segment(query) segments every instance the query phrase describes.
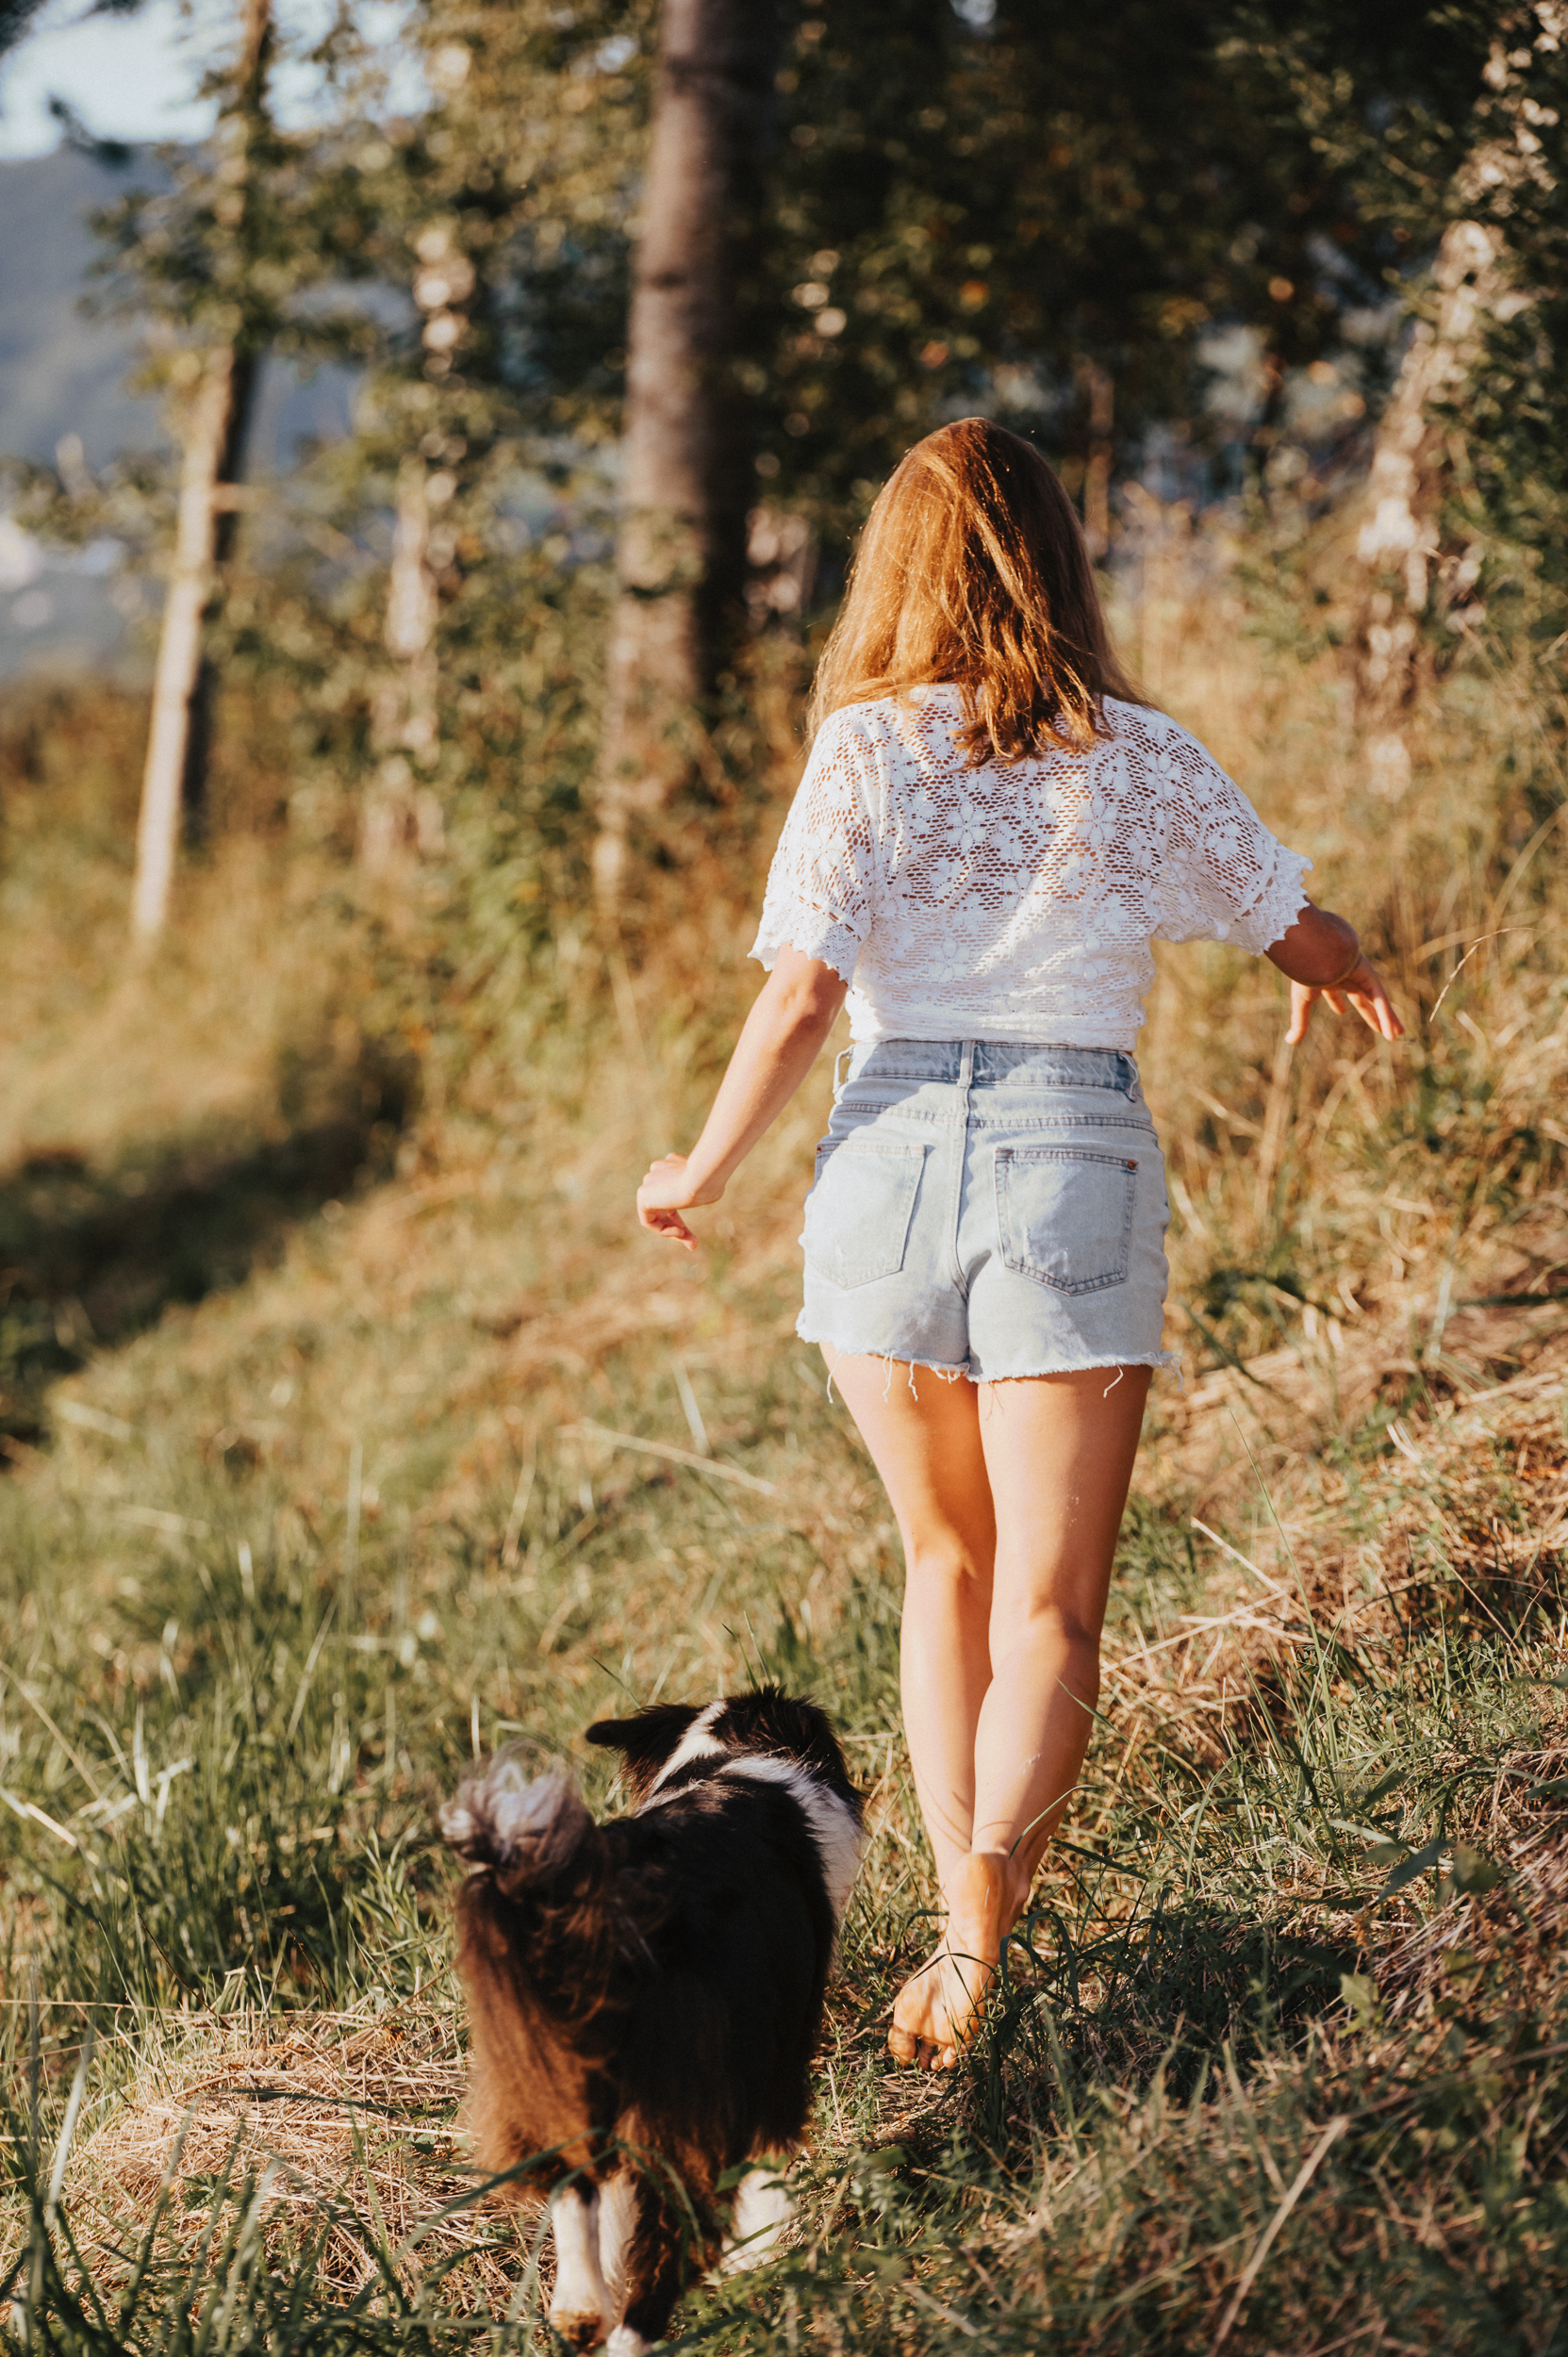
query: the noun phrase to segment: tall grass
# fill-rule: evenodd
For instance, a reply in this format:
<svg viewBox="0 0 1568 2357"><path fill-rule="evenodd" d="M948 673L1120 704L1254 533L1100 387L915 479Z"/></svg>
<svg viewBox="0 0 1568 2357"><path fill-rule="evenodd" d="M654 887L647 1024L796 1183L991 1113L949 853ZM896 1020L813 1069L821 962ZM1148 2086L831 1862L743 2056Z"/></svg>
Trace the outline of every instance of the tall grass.
<svg viewBox="0 0 1568 2357"><path fill-rule="evenodd" d="M321 1029L311 973L347 976L328 1020L355 1015L405 915L238 841L194 880L168 975L37 982L31 1062L10 1049L6 1211L27 1246L31 1311L67 1320L0 1485L0 2075L1 2337L27 2349L268 2351L545 2347L537 2232L486 2205L454 2131L462 2034L432 1808L473 1752L511 1739L573 1762L597 1805L610 1799L580 1728L607 1706L782 1675L833 1708L871 1803L872 1852L847 1924L793 2248L763 2274L691 2292L680 2345L722 2349L1557 2349L1568 2303L1563 1972L1565 1412L1562 918L1557 717L1539 678L1461 671L1422 715L1417 786L1399 807L1366 799L1334 657L1271 643L1229 577L1178 598L1166 566L1153 628L1135 616L1151 691L1211 742L1389 964L1412 1038L1393 1054L1327 1023L1287 1058L1278 978L1219 948L1164 956L1143 1057L1173 1173L1173 1322L1189 1385L1159 1399L1117 1566L1104 1703L1082 1789L1015 1942L984 2040L951 2085L892 2070L883 2050L890 1995L927 1938L934 1891L898 1729L898 1543L869 1464L793 1327L801 1175L826 1100L820 1071L708 1223L702 1261L661 1258L627 1217L639 1158L691 1135L751 981L744 955L764 845L718 814L608 945L568 914L539 947L442 960L401 1035L420 1063L362 1176L269 1198L264 1244L94 1336L70 1326L43 1248L65 1220L40 1155L73 1151L72 1186L186 1168L192 1218L231 1201L234 1156L194 1167L188 1116L200 1074L232 1074L245 1136L298 1131L276 1076ZM83 840L67 868L19 789L5 891L36 943L65 943L71 894L111 910L116 868ZM673 1444L705 1470L633 1450L626 1439Z"/></svg>

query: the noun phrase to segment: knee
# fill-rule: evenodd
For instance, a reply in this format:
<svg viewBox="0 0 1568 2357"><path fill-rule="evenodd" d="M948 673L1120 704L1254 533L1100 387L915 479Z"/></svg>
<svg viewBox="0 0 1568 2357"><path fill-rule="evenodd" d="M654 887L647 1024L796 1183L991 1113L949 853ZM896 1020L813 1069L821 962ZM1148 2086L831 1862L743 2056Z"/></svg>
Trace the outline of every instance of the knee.
<svg viewBox="0 0 1568 2357"><path fill-rule="evenodd" d="M955 1538L945 1536L905 1543L907 1590L914 1595L949 1598L964 1606L990 1596L993 1566Z"/></svg>
<svg viewBox="0 0 1568 2357"><path fill-rule="evenodd" d="M1046 1648L1065 1658L1072 1689L1092 1701L1098 1689L1100 1628L1069 1604L1048 1598L1031 1599L1020 1607L1015 1604L994 1614L991 1630L993 1649L1021 1646L1032 1649Z"/></svg>

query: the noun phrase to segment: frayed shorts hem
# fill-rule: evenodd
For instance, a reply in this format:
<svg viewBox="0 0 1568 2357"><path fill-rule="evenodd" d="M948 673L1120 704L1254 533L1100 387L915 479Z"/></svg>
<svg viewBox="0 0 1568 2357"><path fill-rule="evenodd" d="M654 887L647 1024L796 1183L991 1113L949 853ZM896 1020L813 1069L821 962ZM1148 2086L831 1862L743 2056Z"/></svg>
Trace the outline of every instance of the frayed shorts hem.
<svg viewBox="0 0 1568 2357"><path fill-rule="evenodd" d="M1007 1368L1002 1371L976 1370L973 1364L934 1361L902 1350L840 1343L835 1336L811 1331L802 1313L795 1328L798 1338L834 1354L834 1363L845 1357L867 1357L888 1364L927 1371L949 1382L962 1378L974 1383L1035 1379L1048 1376L1132 1367L1148 1367L1157 1371L1175 1371L1180 1382L1180 1355L1169 1350L1073 1358L1071 1361Z"/></svg>

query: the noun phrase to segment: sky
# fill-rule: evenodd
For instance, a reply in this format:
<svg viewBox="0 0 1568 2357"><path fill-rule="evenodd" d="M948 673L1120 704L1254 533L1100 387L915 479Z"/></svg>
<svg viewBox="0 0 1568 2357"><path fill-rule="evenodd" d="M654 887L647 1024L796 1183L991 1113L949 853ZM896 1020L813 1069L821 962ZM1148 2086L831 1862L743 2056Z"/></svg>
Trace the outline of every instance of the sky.
<svg viewBox="0 0 1568 2357"><path fill-rule="evenodd" d="M0 161L47 154L60 143L60 128L47 111L51 94L65 98L95 135L132 142L195 140L212 127L212 106L196 95L204 66L220 58L238 36L239 0L148 0L133 18L93 16L90 0L47 0L28 35L0 63ZM320 94L320 84L309 70L287 59L273 80L276 117L286 125L308 120ZM275 13L286 37L323 30L331 15L330 0L281 0ZM364 14L386 20L388 30L400 13L398 0L365 0ZM394 104L418 105L418 90L394 89Z"/></svg>
<svg viewBox="0 0 1568 2357"><path fill-rule="evenodd" d="M146 0L134 18L93 16L91 0L46 0L28 36L0 62L0 161L48 154L60 143L60 127L47 111L50 95L65 98L95 135L134 142L197 140L212 126L213 109L195 96L204 61L221 55L238 24L239 0ZM316 94L311 75L300 66L286 64L273 85L277 117L286 124L308 119ZM330 0L279 0L277 18L289 33L326 25ZM993 21L997 0L951 0L957 13L978 28ZM365 13L396 20L401 0L366 0ZM394 91L394 103L418 106L419 91L413 81Z"/></svg>
<svg viewBox="0 0 1568 2357"><path fill-rule="evenodd" d="M134 141L196 139L211 126L211 108L195 98L202 41L192 41L177 0L152 0L135 18L90 17L87 0L48 0L30 33L0 64L0 159L47 154L59 143L59 128L47 112L47 98L55 93L70 101L94 134ZM204 0L195 14L203 32L217 33L226 11Z"/></svg>

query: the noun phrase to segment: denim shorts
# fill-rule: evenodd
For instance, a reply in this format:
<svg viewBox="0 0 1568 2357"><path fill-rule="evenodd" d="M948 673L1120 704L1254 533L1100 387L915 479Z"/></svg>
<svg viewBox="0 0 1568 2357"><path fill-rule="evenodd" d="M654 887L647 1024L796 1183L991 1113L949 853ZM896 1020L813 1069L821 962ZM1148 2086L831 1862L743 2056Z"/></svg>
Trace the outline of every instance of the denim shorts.
<svg viewBox="0 0 1568 2357"><path fill-rule="evenodd" d="M796 1330L829 1355L871 1355L982 1382L1122 1365L1175 1365L1177 1355L1161 1347L1167 1269L1163 1245L1169 1214L1163 1157L1131 1057L1121 1050L976 1041L893 1040L856 1047L817 1157L804 1224L804 1306Z"/></svg>

